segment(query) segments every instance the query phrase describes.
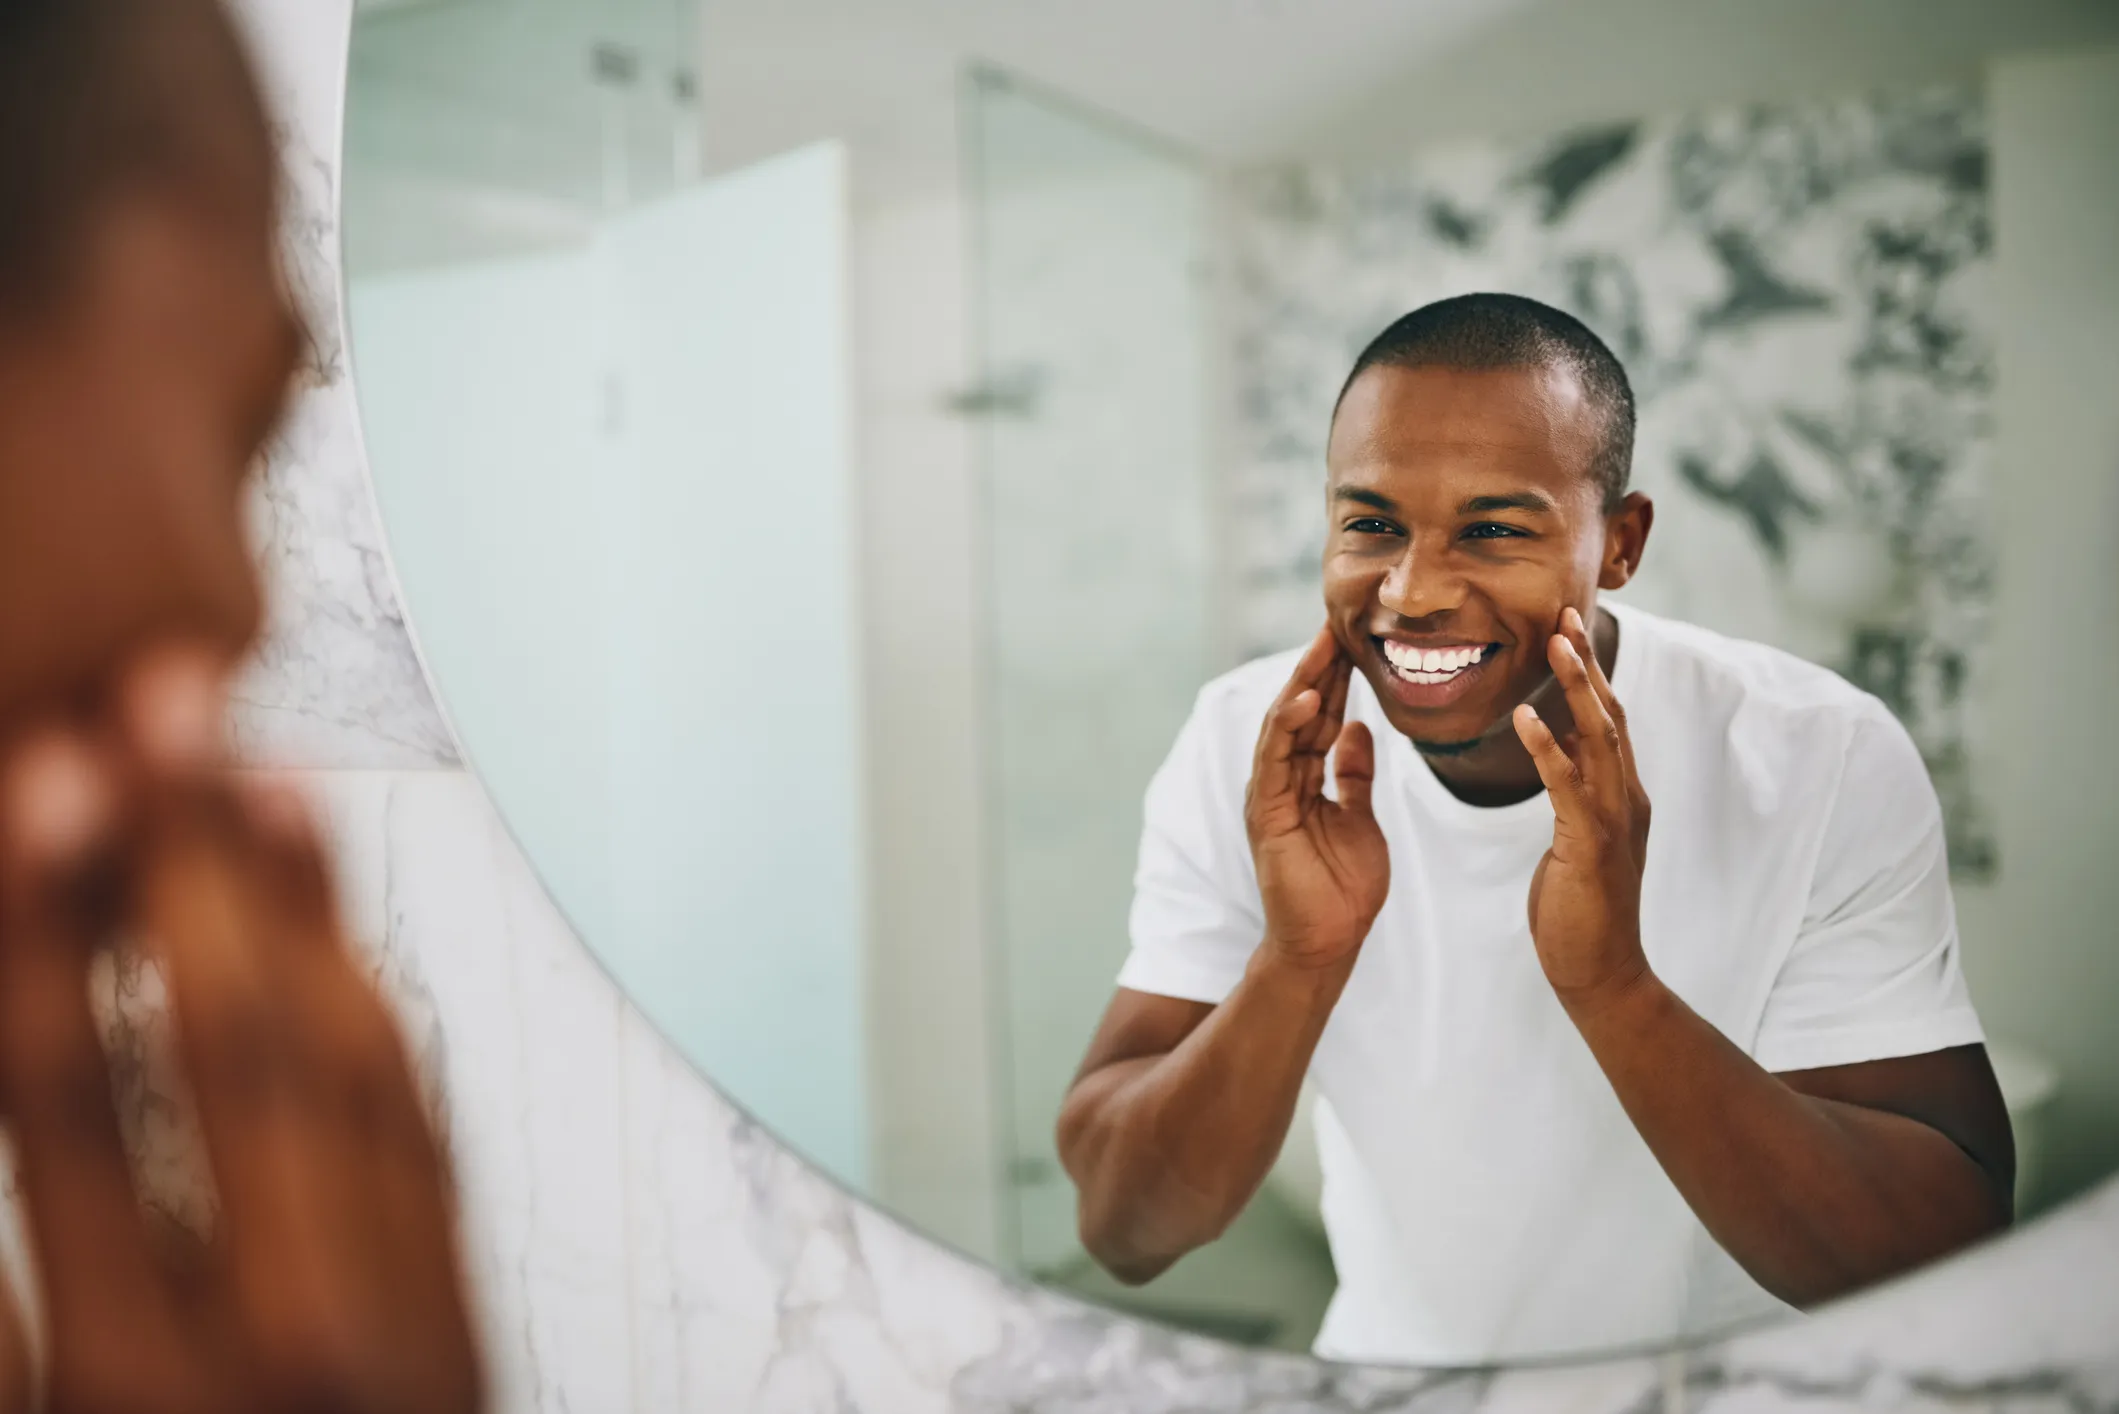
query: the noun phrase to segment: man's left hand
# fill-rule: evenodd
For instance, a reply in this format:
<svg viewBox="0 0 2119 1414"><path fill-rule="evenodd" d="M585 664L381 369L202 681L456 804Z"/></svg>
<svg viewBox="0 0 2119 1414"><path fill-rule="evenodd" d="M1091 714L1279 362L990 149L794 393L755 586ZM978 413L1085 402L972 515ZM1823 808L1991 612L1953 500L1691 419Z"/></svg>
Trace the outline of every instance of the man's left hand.
<svg viewBox="0 0 2119 1414"><path fill-rule="evenodd" d="M1515 709L1514 725L1551 797L1556 819L1553 843L1534 874L1528 900L1530 929L1546 976L1570 1013L1595 1012L1649 975L1639 933L1639 898L1649 832L1650 804L1638 774L1622 706L1616 700L1579 612L1569 607L1548 644L1549 659L1576 726L1564 744L1528 703Z"/></svg>

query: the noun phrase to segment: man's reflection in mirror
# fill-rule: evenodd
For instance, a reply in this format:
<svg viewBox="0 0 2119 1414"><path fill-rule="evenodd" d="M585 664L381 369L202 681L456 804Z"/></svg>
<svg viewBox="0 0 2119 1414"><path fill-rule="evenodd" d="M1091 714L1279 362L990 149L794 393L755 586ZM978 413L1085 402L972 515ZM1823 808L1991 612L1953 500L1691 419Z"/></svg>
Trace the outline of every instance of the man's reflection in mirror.
<svg viewBox="0 0 2119 1414"><path fill-rule="evenodd" d="M1790 1305L1804 1308L1935 1259L2007 1224L2014 1162L2010 1125L1961 975L1940 808L1913 741L1879 701L1807 661L1611 602L1650 550L1653 505L1628 486L1636 410L1624 369L1595 334L1566 314L1525 298L1484 293L1438 302L1399 319L1361 354L1342 392L1328 439L1323 629L1307 648L1251 663L1207 685L1148 791L1131 922L1132 951L1058 1123L1085 1246L1122 1281L1145 1282L1222 1232L1252 1199L1281 1147L1306 1078L1315 1086L1324 1216L1340 1284L1316 1346L1334 1358L1463 1363L1660 1340Z"/></svg>

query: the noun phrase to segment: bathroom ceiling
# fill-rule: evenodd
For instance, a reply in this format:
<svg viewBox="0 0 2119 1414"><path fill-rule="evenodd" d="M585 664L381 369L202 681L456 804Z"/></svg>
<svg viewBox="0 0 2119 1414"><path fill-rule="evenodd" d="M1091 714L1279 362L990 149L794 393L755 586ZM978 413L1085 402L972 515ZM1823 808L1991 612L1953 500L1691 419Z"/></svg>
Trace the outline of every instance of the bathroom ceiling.
<svg viewBox="0 0 2119 1414"><path fill-rule="evenodd" d="M593 56L612 45L638 61L624 89L634 167L670 172L673 123L699 133L705 170L725 170L820 138L843 138L853 147L856 192L875 197L956 178L955 125L960 76L969 63L996 65L1210 157L1239 158L1272 152L1291 133L1407 66L1438 53L1528 0L703 0L359 0L347 138L349 181L365 185L366 204L421 213L439 188L479 206L452 219L463 230L518 226L532 245L599 205L614 87ZM684 71L697 70L697 99L673 100L672 87ZM372 237L400 244L374 225L353 235L365 263ZM380 200L386 184L405 200Z"/></svg>
<svg viewBox="0 0 2119 1414"><path fill-rule="evenodd" d="M1002 0L710 0L704 11L704 93L707 148L715 165L734 165L830 132L851 135L882 178L916 176L936 161L949 164L956 76L965 62L988 62L1212 157L1264 156L1352 98L1526 4L1524 0Z"/></svg>
<svg viewBox="0 0 2119 1414"><path fill-rule="evenodd" d="M1534 131L1638 110L1861 85L1884 75L1901 84L1971 79L1989 52L2110 39L2119 7L2109 0L1508 0L359 0L347 137L347 180L373 218L348 238L358 268L453 256L415 231L447 226L481 249L561 241L609 199L613 151L650 188L686 171L723 171L820 138L848 141L857 201L888 200L955 182L959 82L967 64L988 63L1209 158L1229 160L1327 152L1350 158L1468 132ZM595 53L614 45L635 67L616 84ZM1834 46L1789 45L1788 34L1839 34Z"/></svg>
<svg viewBox="0 0 2119 1414"><path fill-rule="evenodd" d="M409 113L437 107L522 134L520 160L552 169L535 190L574 193L599 147L605 100L589 57L596 44L614 41L644 57L640 97L665 100L675 70L696 68L705 165L725 169L822 137L849 138L864 191L953 178L957 79L967 63L988 62L1212 158L1242 159L1318 150L1400 149L1409 138L1581 120L1654 89L1653 103L1679 104L1837 83L1833 54L1787 44L1787 35L1842 32L1852 83L1896 64L1905 83L1971 75L1992 49L2059 46L2110 33L2119 5L2106 0L1516 0L360 0L355 82ZM349 157L446 177L449 159L407 125L400 140L366 129L356 106Z"/></svg>

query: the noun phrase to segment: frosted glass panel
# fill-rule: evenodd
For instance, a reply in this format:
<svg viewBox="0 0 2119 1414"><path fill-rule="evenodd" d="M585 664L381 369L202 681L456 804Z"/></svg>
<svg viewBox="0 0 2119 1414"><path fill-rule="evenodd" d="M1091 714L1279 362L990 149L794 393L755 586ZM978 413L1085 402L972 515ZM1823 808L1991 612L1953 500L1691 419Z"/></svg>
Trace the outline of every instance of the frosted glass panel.
<svg viewBox="0 0 2119 1414"><path fill-rule="evenodd" d="M1060 1103L1111 992L1123 955L1141 796L1210 668L1205 318L1206 179L1194 162L991 77L971 85L971 134L978 200L990 578L989 672L995 758L995 890L1012 1116L1008 1130L1019 1258L1034 1273L1066 1268L1077 1260L1073 1186L1059 1166L1052 1134Z"/></svg>
<svg viewBox="0 0 2119 1414"><path fill-rule="evenodd" d="M559 253L355 279L349 297L378 493L423 644L467 750L558 899L637 1004L730 1094L845 1181L865 1181L869 1146L863 1073L862 931L849 473L846 450L844 169L839 148L824 144L596 221L585 245Z"/></svg>

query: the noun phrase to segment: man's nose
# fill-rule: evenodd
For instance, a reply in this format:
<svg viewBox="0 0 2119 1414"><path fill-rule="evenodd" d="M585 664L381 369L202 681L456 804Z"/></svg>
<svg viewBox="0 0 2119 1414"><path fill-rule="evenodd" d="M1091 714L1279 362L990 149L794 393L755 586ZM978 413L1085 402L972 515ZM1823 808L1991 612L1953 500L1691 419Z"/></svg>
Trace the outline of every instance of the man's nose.
<svg viewBox="0 0 2119 1414"><path fill-rule="evenodd" d="M1411 619L1425 618L1459 608L1465 598L1462 580L1447 567L1445 554L1437 547L1411 541L1387 574L1379 594L1380 605L1401 617Z"/></svg>

